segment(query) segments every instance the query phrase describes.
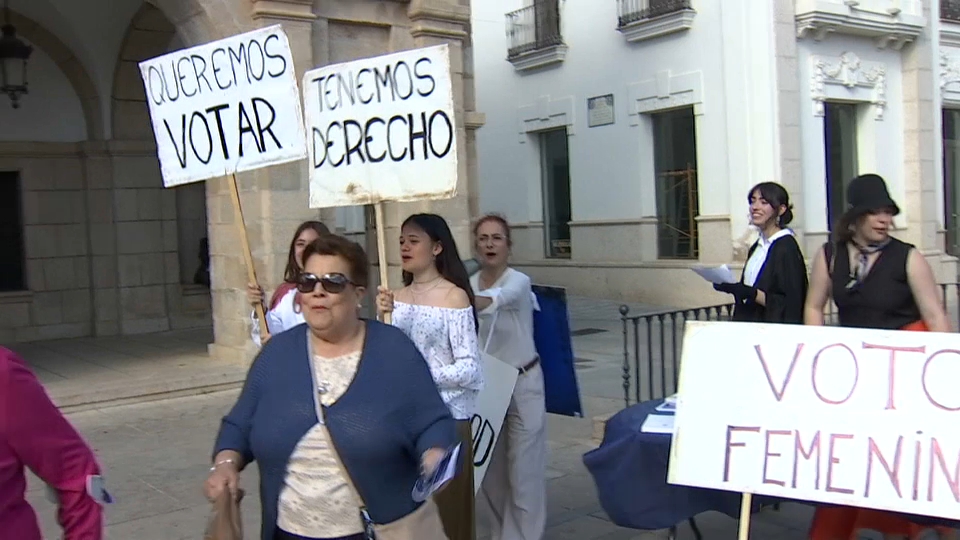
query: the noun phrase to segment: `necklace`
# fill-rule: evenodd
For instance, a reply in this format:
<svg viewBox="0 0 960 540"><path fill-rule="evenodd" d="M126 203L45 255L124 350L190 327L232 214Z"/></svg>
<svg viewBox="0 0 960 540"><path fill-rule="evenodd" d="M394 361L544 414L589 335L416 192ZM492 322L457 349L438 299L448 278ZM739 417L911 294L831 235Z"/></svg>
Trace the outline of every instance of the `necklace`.
<svg viewBox="0 0 960 540"><path fill-rule="evenodd" d="M442 276L437 276L432 282L430 286L424 289L418 291L414 285L421 284L417 282L411 282L410 289L412 294L416 298L432 290L438 286L442 282L443 278ZM431 282L422 282L421 283L431 283Z"/></svg>

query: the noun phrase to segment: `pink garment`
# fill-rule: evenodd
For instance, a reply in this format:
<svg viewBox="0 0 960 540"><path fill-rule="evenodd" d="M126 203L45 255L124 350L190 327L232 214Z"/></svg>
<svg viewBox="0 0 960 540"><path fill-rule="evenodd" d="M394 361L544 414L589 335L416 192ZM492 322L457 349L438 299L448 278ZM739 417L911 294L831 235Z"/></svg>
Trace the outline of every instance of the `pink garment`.
<svg viewBox="0 0 960 540"><path fill-rule="evenodd" d="M25 499L26 482L25 466L56 491L59 500L58 521L63 530L63 540L101 540L103 536L103 510L101 505L88 494L87 487L88 478L100 474L100 468L91 449L53 403L34 374L21 358L10 350L0 347L0 528L2 537L20 540L42 540L35 513Z"/></svg>

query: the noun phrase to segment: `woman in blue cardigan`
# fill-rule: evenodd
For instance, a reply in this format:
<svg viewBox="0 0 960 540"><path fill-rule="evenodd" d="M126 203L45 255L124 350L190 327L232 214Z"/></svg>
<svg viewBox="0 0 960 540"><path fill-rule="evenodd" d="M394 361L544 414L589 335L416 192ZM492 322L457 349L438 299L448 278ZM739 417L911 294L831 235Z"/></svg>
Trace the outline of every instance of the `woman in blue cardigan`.
<svg viewBox="0 0 960 540"><path fill-rule="evenodd" d="M365 525L394 523L410 515L412 521L436 523L436 532L429 540L445 538L434 502L416 503L411 492L420 474L432 472L456 440L454 420L439 395L428 368L416 347L398 328L359 318L359 309L368 281L368 260L361 246L340 236L328 235L313 241L303 252L304 269L297 282L305 322L270 339L252 364L239 399L222 422L205 491L212 501L226 489L236 495L240 471L255 460L259 464L262 513L261 540L363 540Z"/></svg>

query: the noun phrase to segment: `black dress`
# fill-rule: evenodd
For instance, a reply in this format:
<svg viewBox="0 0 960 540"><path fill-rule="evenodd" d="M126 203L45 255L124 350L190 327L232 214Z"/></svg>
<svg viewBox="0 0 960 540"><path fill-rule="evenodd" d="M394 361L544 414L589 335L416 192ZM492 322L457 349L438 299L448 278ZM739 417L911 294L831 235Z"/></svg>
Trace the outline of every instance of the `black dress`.
<svg viewBox="0 0 960 540"><path fill-rule="evenodd" d="M831 277L833 298L837 307L840 326L848 327L886 329L898 329L923 319L907 279L907 264L912 245L891 237L890 243L880 251L878 257L861 283L856 283L850 263L849 253L846 244L831 245L834 263Z"/></svg>
<svg viewBox="0 0 960 540"><path fill-rule="evenodd" d="M793 234L782 236L774 241L767 252L767 256L753 285L757 289L764 291L766 297L765 306L753 302L738 302L734 310L732 321L795 324L803 324L803 309L808 286L807 268L801 250ZM755 242L748 252L748 262L759 244Z"/></svg>

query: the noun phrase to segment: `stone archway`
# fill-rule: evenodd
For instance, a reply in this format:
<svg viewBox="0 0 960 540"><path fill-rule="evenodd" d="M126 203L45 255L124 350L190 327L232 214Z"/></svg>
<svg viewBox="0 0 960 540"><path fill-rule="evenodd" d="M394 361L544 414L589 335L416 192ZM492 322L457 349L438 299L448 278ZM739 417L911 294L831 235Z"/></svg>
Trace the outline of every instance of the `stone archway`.
<svg viewBox="0 0 960 540"><path fill-rule="evenodd" d="M16 12L10 11L11 22L16 28L19 35L47 53L69 81L80 101L86 124L87 138L91 140L104 140L104 121L102 113L100 98L95 85L83 64L59 38L35 21Z"/></svg>
<svg viewBox="0 0 960 540"><path fill-rule="evenodd" d="M141 61L166 53L176 33L175 27L160 9L149 3L145 2L134 16L129 25L121 47L115 70L112 90L111 111L112 134L114 139L152 141L154 137L152 130L145 93L138 65Z"/></svg>

